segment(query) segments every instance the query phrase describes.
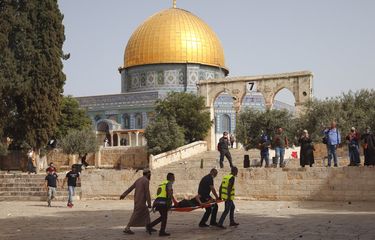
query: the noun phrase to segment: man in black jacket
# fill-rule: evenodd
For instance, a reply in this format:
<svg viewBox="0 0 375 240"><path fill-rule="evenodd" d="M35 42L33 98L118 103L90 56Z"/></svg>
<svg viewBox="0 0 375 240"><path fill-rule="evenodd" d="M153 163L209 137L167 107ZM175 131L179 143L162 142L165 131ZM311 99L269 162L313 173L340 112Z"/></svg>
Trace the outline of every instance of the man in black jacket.
<svg viewBox="0 0 375 240"><path fill-rule="evenodd" d="M222 137L219 139L218 148L218 149L220 153L220 168L224 168L223 167L224 156L228 159L230 167L232 168L233 166L232 162L232 158L230 152L229 153L230 140L228 136L228 132L224 132Z"/></svg>

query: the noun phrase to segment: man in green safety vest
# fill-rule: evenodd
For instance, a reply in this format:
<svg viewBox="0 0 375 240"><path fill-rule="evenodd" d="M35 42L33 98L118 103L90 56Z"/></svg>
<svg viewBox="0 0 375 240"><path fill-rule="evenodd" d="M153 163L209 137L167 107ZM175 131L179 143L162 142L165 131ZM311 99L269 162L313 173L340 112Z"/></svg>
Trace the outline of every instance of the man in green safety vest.
<svg viewBox="0 0 375 240"><path fill-rule="evenodd" d="M235 192L235 186L234 188L235 178L238 174L238 170L236 166L231 168L231 173L223 177L222 183L219 190L220 194L220 198L225 201L225 209L218 223L217 227L221 228L222 229L226 229L223 225L225 219L229 211L230 217L230 226L238 226L239 224L234 221L234 214L235 206L233 200L234 200Z"/></svg>
<svg viewBox="0 0 375 240"><path fill-rule="evenodd" d="M159 236L170 236L170 234L165 231L167 223L168 211L170 208L172 204L172 199L175 204L177 202L173 195L173 190L172 186L175 180L175 177L173 173L168 173L167 176L167 180L163 181L159 186L157 190L157 195L155 200L153 204L153 208L158 211L159 211L160 215L160 217L156 219L151 223L146 226L147 231L151 234L153 227L161 222L161 227L159 232Z"/></svg>

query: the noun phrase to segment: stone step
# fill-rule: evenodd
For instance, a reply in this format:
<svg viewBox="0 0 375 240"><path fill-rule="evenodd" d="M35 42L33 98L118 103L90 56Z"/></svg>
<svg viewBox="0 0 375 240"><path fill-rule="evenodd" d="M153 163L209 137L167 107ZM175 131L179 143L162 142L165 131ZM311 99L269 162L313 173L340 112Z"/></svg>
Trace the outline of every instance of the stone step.
<svg viewBox="0 0 375 240"><path fill-rule="evenodd" d="M5 187L16 187L25 188L29 187L31 188L44 187L45 182L43 180L42 182L32 183L19 182L13 183L5 182L7 183L0 183L0 188ZM77 187L79 187L82 185L79 183L77 183ZM60 188L62 183L60 181L59 186ZM67 186L66 183L65 186Z"/></svg>
<svg viewBox="0 0 375 240"><path fill-rule="evenodd" d="M5 192L9 191L18 192L36 191L46 191L44 187L0 187L0 195L1 193L1 192ZM65 186L64 189L58 188L57 192L62 191L67 191L67 189ZM76 190L81 188L77 187Z"/></svg>
<svg viewBox="0 0 375 240"><path fill-rule="evenodd" d="M43 196L0 196L0 201L46 201L47 199L47 195ZM69 197L65 196L58 196L52 201L67 201ZM80 200L80 196L74 196L73 199L75 201Z"/></svg>
<svg viewBox="0 0 375 240"><path fill-rule="evenodd" d="M45 191L29 191L25 192L15 191L17 192L12 191L9 191L5 192L0 192L0 196L36 196L47 196L47 192ZM66 196L68 195L67 191L59 191L55 194L58 196ZM80 191L76 191L76 195L80 195Z"/></svg>

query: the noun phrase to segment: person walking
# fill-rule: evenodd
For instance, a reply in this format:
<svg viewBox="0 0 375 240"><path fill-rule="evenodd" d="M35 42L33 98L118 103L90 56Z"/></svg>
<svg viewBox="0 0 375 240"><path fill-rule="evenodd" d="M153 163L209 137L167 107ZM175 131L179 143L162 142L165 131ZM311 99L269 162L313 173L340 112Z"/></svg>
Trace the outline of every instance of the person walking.
<svg viewBox="0 0 375 240"><path fill-rule="evenodd" d="M339 130L337 129L337 125L335 121L332 121L331 126L330 128L327 128L323 131L325 136L327 146L328 158L328 167L331 167L332 158L334 161L334 167L338 167L338 163L337 154L336 152L337 148L341 143L341 136Z"/></svg>
<svg viewBox="0 0 375 240"><path fill-rule="evenodd" d="M237 176L238 172L238 171L237 167L232 167L231 169L231 173L227 175L224 176L221 184L219 192L220 192L220 198L225 201L225 207L224 211L221 216L217 226L218 227L222 229L226 229L223 225L225 219L229 212L230 224L230 226L238 226L239 224L234 221L234 217L235 205L233 201L234 200L235 192L235 177Z"/></svg>
<svg viewBox="0 0 375 240"><path fill-rule="evenodd" d="M67 173L62 185L62 188L64 188L66 181L68 185L68 201L67 205L70 209L71 208L74 206L73 203L73 197L75 193L75 188L77 184L77 180L79 180L79 177L80 175L75 165L73 165L72 168L72 170Z"/></svg>
<svg viewBox="0 0 375 240"><path fill-rule="evenodd" d="M360 166L360 157L359 148L360 134L356 131L355 127L352 127L350 131L346 137L346 139L348 143L348 147L350 163L348 166Z"/></svg>
<svg viewBox="0 0 375 240"><path fill-rule="evenodd" d="M167 180L163 181L159 186L157 190L157 196L153 204L153 209L154 209L160 213L160 217L156 219L145 227L146 228L150 235L152 232L153 227L160 223L161 223L161 226L159 232L159 236L170 236L170 233L165 232L166 228L168 215L168 212L172 204L172 199L175 204L177 202L173 195L173 184L175 181L175 177L173 173L168 173L167 176Z"/></svg>
<svg viewBox="0 0 375 240"><path fill-rule="evenodd" d="M265 167L269 167L269 148L271 144L271 140L267 133L262 130L262 134L260 138L259 145L261 160L261 168L263 165L263 161L265 161Z"/></svg>
<svg viewBox="0 0 375 240"><path fill-rule="evenodd" d="M198 194L200 202L203 203L216 201L220 199L214 187L214 178L217 176L218 172L215 168L213 168L208 175L204 176L201 180L199 184L198 190ZM199 227L209 227L206 223L210 216L211 214L210 225L213 226L217 226L217 224L216 219L218 210L218 206L215 202L212 206L205 208L205 212L199 224ZM210 196L211 191L215 197L215 200Z"/></svg>
<svg viewBox="0 0 375 240"><path fill-rule="evenodd" d="M311 168L314 163L314 146L310 137L307 130L303 130L302 136L299 138L300 148L300 165L301 167L305 167L305 165L309 165Z"/></svg>
<svg viewBox="0 0 375 240"><path fill-rule="evenodd" d="M135 234L129 227L140 227L144 226L145 227L150 223L150 219L149 208L151 208L151 199L149 187L149 183L151 176L151 171L148 169L143 169L143 176L139 178L120 196L120 200L124 199L127 195L135 189L134 202L134 207L132 215L128 223L123 232L127 234ZM153 231L157 230L152 229Z"/></svg>
<svg viewBox="0 0 375 240"><path fill-rule="evenodd" d="M233 167L231 154L230 153L229 151L230 141L228 137L228 132L224 132L222 137L219 139L218 148L218 149L220 153L220 168L223 168L224 155L228 160L229 164L231 168Z"/></svg>
<svg viewBox="0 0 375 240"><path fill-rule="evenodd" d="M50 170L52 171L48 171L48 173L46 177L45 178L45 188L47 191L48 195L47 199L48 207L51 207L51 203L52 199L54 199L56 195L56 191L58 187L58 176L54 170Z"/></svg>
<svg viewBox="0 0 375 240"><path fill-rule="evenodd" d="M275 160L274 164L276 168L277 166L278 161L279 163L279 167L281 167L281 168L285 166L284 162L285 148L288 148L288 139L284 133L283 127L282 129L280 126L277 130L276 134L273 139L273 143L275 150Z"/></svg>

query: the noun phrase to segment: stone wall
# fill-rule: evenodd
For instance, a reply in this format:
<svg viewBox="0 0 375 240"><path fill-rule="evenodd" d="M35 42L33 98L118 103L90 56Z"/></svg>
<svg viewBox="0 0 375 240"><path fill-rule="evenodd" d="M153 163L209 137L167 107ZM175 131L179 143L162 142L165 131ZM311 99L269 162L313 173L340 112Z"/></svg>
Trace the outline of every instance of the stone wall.
<svg viewBox="0 0 375 240"><path fill-rule="evenodd" d="M203 141L197 141L170 151L156 155L155 156L151 155L150 156L149 160L151 169L156 169L169 164L173 163L200 153L206 152L207 150L207 142Z"/></svg>
<svg viewBox="0 0 375 240"><path fill-rule="evenodd" d="M101 147L97 153L87 154L86 160L90 167L103 168L134 168L136 169L148 167L148 156L146 147L133 147L121 146L119 147L111 147L105 148ZM8 155L0 157L0 170L17 170L26 171L27 158L26 153L19 151L10 151ZM77 155L69 155L65 154L60 150L56 149L47 153L47 163L53 162L59 171L62 170L70 169L72 164L80 163L80 160Z"/></svg>
<svg viewBox="0 0 375 240"><path fill-rule="evenodd" d="M286 200L291 201L306 200L329 201L375 201L375 168L361 167L320 168L296 168L290 169L286 168L282 169L278 168L260 168L240 169L236 182L236 194L238 199L261 200ZM141 171L127 170L118 171L114 170L86 170L82 176L82 198L118 198L137 178L141 176ZM186 198L194 196L197 192L198 185L200 180L204 175L208 174L207 170L201 169L186 169L182 167L174 171L176 177L176 181L174 185L174 191L177 197L182 198ZM153 197L159 183L165 179L168 169L157 169L152 172L150 188ZM222 176L227 172L219 171L219 175L215 180L215 185L218 189Z"/></svg>
<svg viewBox="0 0 375 240"><path fill-rule="evenodd" d="M136 169L148 167L148 156L146 147L129 147L123 146L119 147L100 148L100 160L97 167L105 167L122 169L125 168L134 168Z"/></svg>
<svg viewBox="0 0 375 240"><path fill-rule="evenodd" d="M5 170L19 170L26 171L27 161L27 155L25 152L21 151L9 151L7 155L5 156L0 156L0 169Z"/></svg>

